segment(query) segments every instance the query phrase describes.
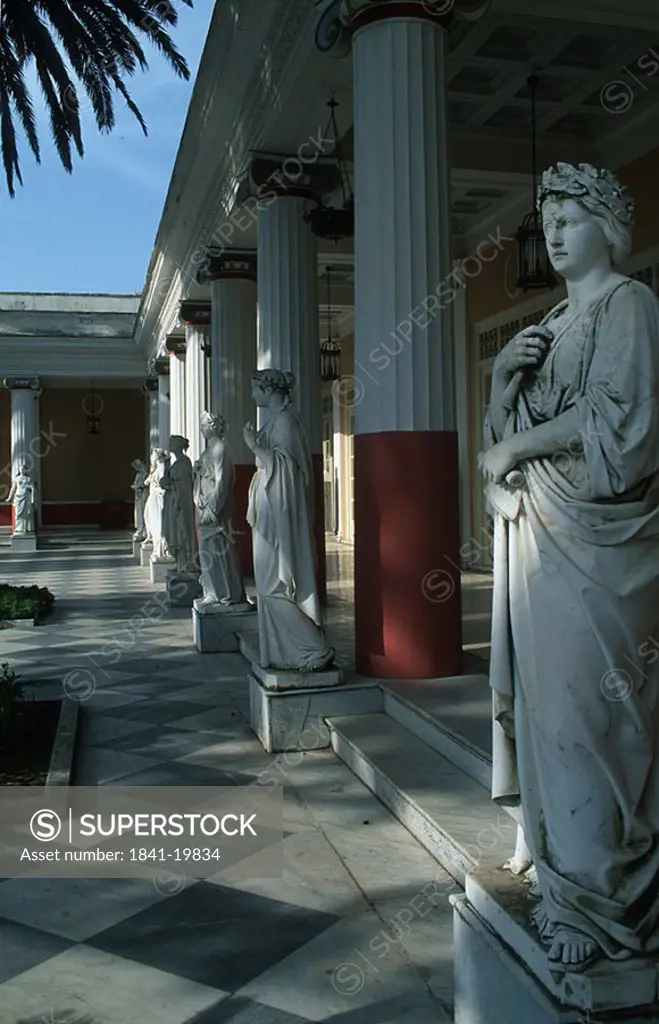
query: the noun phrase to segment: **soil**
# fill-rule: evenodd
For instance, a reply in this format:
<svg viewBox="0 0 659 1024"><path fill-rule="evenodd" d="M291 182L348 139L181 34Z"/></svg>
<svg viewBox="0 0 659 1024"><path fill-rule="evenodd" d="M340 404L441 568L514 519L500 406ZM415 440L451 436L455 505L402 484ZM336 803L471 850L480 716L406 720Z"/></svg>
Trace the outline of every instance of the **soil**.
<svg viewBox="0 0 659 1024"><path fill-rule="evenodd" d="M61 707L61 701L20 701L15 703L12 718L5 737L0 740L0 785L33 786L44 786L47 778Z"/></svg>

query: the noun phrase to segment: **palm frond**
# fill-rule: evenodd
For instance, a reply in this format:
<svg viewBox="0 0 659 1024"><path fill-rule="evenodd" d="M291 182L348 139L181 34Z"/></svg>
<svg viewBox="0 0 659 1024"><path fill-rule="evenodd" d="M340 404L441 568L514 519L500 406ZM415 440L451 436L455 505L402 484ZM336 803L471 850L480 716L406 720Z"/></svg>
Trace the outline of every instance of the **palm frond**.
<svg viewBox="0 0 659 1024"><path fill-rule="evenodd" d="M168 30L178 25L178 4L191 8L195 0L0 0L0 145L9 195L14 196L14 181L22 184L16 128L20 126L36 159L41 160L32 101L24 79L25 70L33 63L47 107L53 139L62 165L71 173L73 145L81 157L84 153L80 115L79 88L88 96L98 130L110 132L115 127L114 96L119 93L146 135L147 125L141 112L129 93L125 80L149 67L142 41L148 42L164 57L178 78L189 79L190 73L186 62L174 44Z"/></svg>

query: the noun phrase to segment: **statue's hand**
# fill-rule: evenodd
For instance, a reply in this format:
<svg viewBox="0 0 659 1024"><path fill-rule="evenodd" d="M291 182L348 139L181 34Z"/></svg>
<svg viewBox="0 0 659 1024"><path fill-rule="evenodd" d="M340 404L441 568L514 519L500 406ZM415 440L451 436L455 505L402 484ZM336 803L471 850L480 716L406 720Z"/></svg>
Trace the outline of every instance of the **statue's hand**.
<svg viewBox="0 0 659 1024"><path fill-rule="evenodd" d="M509 380L517 371L530 367L539 367L545 359L554 334L548 328L539 326L532 326L524 329L511 339L495 359L494 368L494 374Z"/></svg>
<svg viewBox="0 0 659 1024"><path fill-rule="evenodd" d="M243 429L243 434L245 442L250 449L255 448L256 438L256 430L253 424L247 422Z"/></svg>
<svg viewBox="0 0 659 1024"><path fill-rule="evenodd" d="M486 452L480 454L478 458L478 467L483 474L487 482L500 483L518 463L520 459L514 443L514 438L509 438L496 444Z"/></svg>

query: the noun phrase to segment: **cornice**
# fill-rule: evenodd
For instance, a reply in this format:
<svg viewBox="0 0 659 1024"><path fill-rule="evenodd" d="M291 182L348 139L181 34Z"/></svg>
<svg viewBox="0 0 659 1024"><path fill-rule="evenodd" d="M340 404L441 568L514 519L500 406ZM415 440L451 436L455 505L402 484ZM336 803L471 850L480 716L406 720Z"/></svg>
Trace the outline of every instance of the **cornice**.
<svg viewBox="0 0 659 1024"><path fill-rule="evenodd" d="M254 70L241 102L237 103L232 130L228 138L209 137L204 141L202 125L201 143L185 132L177 163L184 166L194 142L198 162L206 158L206 148L212 153L216 174L213 178L213 187L205 190L197 211L184 218L179 208L177 219L170 214L172 187L177 176L175 171L162 220L145 287L145 296L136 327L135 341L140 345L155 352L164 333L173 329L178 319L178 304L195 285L199 264L216 228L232 209L239 177L249 163L250 153L259 149L272 113L272 91L275 86L281 104L290 96L294 77L300 65L300 54L313 49L317 10L306 0L281 0L279 6L282 17L274 16L271 29L261 48L260 59L253 61ZM217 79L207 84L204 96L194 87L195 120L199 120L199 110L210 103L217 90ZM206 79L208 68L217 64L218 58L212 47L210 33L198 79L199 84ZM185 240L179 234L180 244L175 244L175 235L185 223ZM239 37L234 33L233 46L239 46ZM166 251L172 253L168 260L163 256ZM263 57L267 54L267 72Z"/></svg>

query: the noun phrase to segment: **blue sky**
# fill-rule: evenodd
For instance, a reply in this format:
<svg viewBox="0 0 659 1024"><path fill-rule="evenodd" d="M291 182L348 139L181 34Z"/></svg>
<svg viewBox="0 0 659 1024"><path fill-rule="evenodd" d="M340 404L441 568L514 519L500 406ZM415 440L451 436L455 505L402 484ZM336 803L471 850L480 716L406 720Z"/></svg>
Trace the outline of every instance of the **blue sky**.
<svg viewBox="0 0 659 1024"><path fill-rule="evenodd" d="M177 78L158 54L144 43L151 70L128 81L129 91L145 117L150 134L146 137L119 95L116 101L116 128L111 135L100 135L86 109L83 124L84 159L75 158L73 174L68 176L59 163L43 113L43 103L37 90L33 94L40 117L41 166L36 164L25 143L21 142L21 164L24 186L17 186L15 199L10 199L0 170L0 292L71 292L134 293L142 290L215 0L195 0L194 10L181 5L179 24L173 33L177 47L184 55L192 72L189 83ZM81 108L85 108L85 93L80 93Z"/></svg>

